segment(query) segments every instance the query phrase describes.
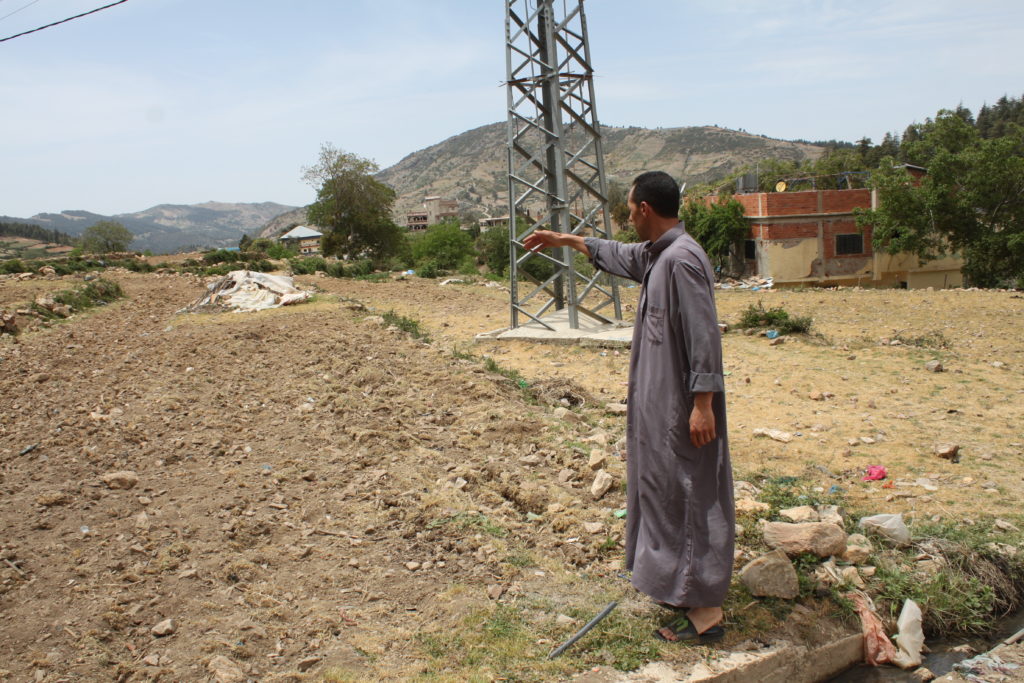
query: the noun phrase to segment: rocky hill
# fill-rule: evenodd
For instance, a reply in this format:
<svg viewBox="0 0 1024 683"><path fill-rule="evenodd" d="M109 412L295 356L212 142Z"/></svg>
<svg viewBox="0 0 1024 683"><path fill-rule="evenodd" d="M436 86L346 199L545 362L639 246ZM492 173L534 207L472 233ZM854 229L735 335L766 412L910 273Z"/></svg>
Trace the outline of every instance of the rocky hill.
<svg viewBox="0 0 1024 683"><path fill-rule="evenodd" d="M163 204L142 211L108 216L80 210L69 210L58 213L43 213L27 218L0 217L0 221L7 220L35 224L76 236L99 221L110 220L121 223L137 237L130 246L135 250L150 250L157 253L172 253L191 247L213 247L236 246L243 233L254 233L273 218L296 208L271 202L253 203L235 203L208 202L195 205L181 205Z"/></svg>
<svg viewBox="0 0 1024 683"><path fill-rule="evenodd" d="M604 127L606 168L609 178L627 184L638 174L646 170L665 170L684 182L692 184L716 179L743 165L770 158L795 160L814 159L821 155L823 148L812 144L779 140L711 126L648 129L636 127ZM457 199L463 211L476 209L484 215L503 215L508 213L506 185L507 164L505 122L500 122L476 128L409 155L393 166L378 174L379 179L397 190L396 215L400 216L420 205L424 196L437 195Z"/></svg>

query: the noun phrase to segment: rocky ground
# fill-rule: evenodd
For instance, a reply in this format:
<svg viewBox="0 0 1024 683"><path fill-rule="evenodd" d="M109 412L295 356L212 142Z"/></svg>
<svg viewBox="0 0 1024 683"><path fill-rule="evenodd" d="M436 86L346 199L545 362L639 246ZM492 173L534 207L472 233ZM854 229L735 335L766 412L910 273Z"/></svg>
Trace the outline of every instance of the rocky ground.
<svg viewBox="0 0 1024 683"><path fill-rule="evenodd" d="M128 299L0 343L0 545L0 676L13 680L343 680L465 677L548 680L621 658L614 641L639 642L632 630L653 628L658 611L627 589L621 575L620 520L613 512L623 507L622 418L604 408L625 396L625 351L472 341L475 334L507 325L507 295L498 288L413 279L383 283L303 277L298 282L321 291L314 303L252 314L190 315L176 312L203 293L202 283L189 275L117 273ZM738 478L766 472L804 477L820 488L841 487L859 508L920 518L997 516L1020 526L1024 348L1020 336L1024 299L1012 292L839 291L721 292L719 316L729 323L757 300L814 318L818 336L778 344L730 331L725 338L731 440ZM549 664L544 655L613 598L622 602L608 634L584 640L573 655ZM0 308L9 309L78 280L0 280ZM819 622L807 608L792 620L795 638L825 639L843 628ZM705 658L706 650L650 647L636 661L659 657L678 665ZM429 344L386 324L379 315L392 310L420 322ZM868 465L887 466L886 481L860 481ZM760 427L789 433L787 442L753 435ZM958 459L939 458L936 445L959 445ZM611 488L598 497L590 489L603 470ZM531 384L538 399L521 390L515 372ZM925 363L939 359L945 372L929 372ZM506 374L484 368L485 354ZM626 290L627 313L636 290Z"/></svg>

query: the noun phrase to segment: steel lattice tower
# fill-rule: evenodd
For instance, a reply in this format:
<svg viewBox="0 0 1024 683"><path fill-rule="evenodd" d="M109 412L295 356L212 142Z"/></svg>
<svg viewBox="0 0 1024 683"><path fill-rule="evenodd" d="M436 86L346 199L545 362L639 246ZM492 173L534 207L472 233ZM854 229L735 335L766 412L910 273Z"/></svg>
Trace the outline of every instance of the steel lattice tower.
<svg viewBox="0 0 1024 683"><path fill-rule="evenodd" d="M511 314L511 328L519 327L521 314L549 329L553 328L541 318L554 310L567 309L570 328L578 330L580 312L603 324L622 320L617 279L597 272L588 277L578 272L573 266L574 251L568 247L532 253L522 248L522 240L537 228L588 236L611 238L601 134L597 116L583 0L562 0L560 13L554 0L506 0L506 39L508 119L508 166ZM533 259L551 262L555 272L542 282L523 267Z"/></svg>

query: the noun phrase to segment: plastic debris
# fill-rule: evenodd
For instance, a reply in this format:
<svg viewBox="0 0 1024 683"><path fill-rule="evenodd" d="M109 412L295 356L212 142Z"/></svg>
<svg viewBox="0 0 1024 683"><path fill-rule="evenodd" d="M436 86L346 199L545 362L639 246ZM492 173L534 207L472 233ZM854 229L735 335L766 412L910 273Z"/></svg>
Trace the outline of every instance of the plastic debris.
<svg viewBox="0 0 1024 683"><path fill-rule="evenodd" d="M906 670L915 668L921 665L922 661L921 652L924 645L924 636L922 626L922 614L919 606L912 600L906 598L897 622L898 635L896 635L898 651L892 661L901 668Z"/></svg>
<svg viewBox="0 0 1024 683"><path fill-rule="evenodd" d="M861 620L864 643L865 662L873 667L892 662L896 654L895 647L886 635L882 624L873 607L869 598L861 592L846 593L846 597L852 601Z"/></svg>
<svg viewBox="0 0 1024 683"><path fill-rule="evenodd" d="M179 312L199 312L231 310L237 312L255 311L303 302L310 298L310 293L296 288L291 277L271 275L243 270L230 272L220 280L208 286L207 293Z"/></svg>
<svg viewBox="0 0 1024 683"><path fill-rule="evenodd" d="M779 338L780 334L777 330L771 329L767 331L765 336L769 339L774 339Z"/></svg>
<svg viewBox="0 0 1024 683"><path fill-rule="evenodd" d="M903 520L901 512L894 514L881 514L860 518L859 525L863 528L873 532L899 545L908 545L911 540L911 535Z"/></svg>
<svg viewBox="0 0 1024 683"><path fill-rule="evenodd" d="M619 509L621 510L617 510L613 513L616 518L621 519L625 518L627 514L627 510L625 509Z"/></svg>
<svg viewBox="0 0 1024 683"><path fill-rule="evenodd" d="M863 481L884 480L887 476L887 469L883 466L876 465L872 466L869 466L866 470L865 476L861 477Z"/></svg>

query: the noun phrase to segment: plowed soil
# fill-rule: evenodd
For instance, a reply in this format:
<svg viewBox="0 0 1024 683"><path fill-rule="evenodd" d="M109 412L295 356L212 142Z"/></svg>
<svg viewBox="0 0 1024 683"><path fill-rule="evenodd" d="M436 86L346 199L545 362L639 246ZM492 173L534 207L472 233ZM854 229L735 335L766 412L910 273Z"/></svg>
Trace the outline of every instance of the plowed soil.
<svg viewBox="0 0 1024 683"><path fill-rule="evenodd" d="M627 588L621 574L621 520L611 513L624 506L623 419L603 407L624 398L628 351L472 340L475 334L507 325L507 294L499 288L419 279L381 283L302 277L297 282L321 292L312 303L258 313L206 315L176 313L203 292L196 277L107 273L125 288L127 299L0 344L0 680L321 680L362 680L446 676L430 644L462 635L501 606L526 599L547 609L530 642L539 664L510 677L541 678L568 673L540 663L551 648L583 624L555 616L590 610L617 585L633 614L652 609ZM1013 292L835 291L719 293L719 315L727 323L757 300L814 318L815 335L772 346L767 339L731 331L724 336L733 456L738 478L761 472L799 475L844 490L864 509L932 516L995 514L1019 522L1024 452L1020 407L1024 390L1023 299ZM78 281L0 280L0 307L7 310ZM602 458L616 485L598 501L591 494L591 456ZM418 320L431 341L419 341L380 320L386 310ZM895 490L859 480L866 465L887 465ZM477 666L483 680L511 674L484 653ZM933 449L940 441L960 444L961 462L939 459ZM782 443L752 435L757 426L789 431L794 441ZM484 368L485 354L535 389L531 397L515 379ZM584 643L569 669L603 663ZM132 471L138 483L122 489L104 475ZM697 660L699 649L662 654L674 662ZM925 362L941 358L946 372L927 372ZM931 477L937 492L913 486L919 477ZM628 315L636 290L626 290Z"/></svg>

